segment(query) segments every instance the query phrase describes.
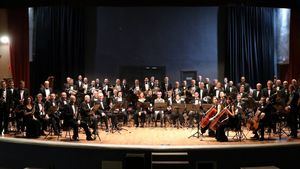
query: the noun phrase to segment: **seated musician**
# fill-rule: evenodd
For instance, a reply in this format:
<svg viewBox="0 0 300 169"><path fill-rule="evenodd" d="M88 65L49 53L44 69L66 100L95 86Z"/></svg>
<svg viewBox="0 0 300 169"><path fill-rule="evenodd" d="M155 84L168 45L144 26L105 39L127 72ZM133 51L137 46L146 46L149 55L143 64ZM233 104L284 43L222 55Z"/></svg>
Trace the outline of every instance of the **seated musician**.
<svg viewBox="0 0 300 169"><path fill-rule="evenodd" d="M94 116L93 108L93 104L90 99L90 97L89 95L85 95L84 100L81 104L80 107L80 113L81 117L80 124L85 126L86 125L93 128L93 134L97 134L97 120ZM89 137L89 134L86 136Z"/></svg>
<svg viewBox="0 0 300 169"><path fill-rule="evenodd" d="M107 132L109 131L108 126L108 115L107 113L108 109L108 105L106 99L104 98L104 94L100 92L98 95L99 95L99 99L98 101L100 105L100 107L98 111L99 112L100 122L103 123L104 121L105 125L105 131Z"/></svg>
<svg viewBox="0 0 300 169"><path fill-rule="evenodd" d="M24 122L26 129L26 137L34 138L39 137L41 132L40 129L40 124L38 120L35 116L34 114L35 112L35 107L33 103L33 99L32 97L28 97L24 102L24 109L25 107L24 114Z"/></svg>
<svg viewBox="0 0 300 169"><path fill-rule="evenodd" d="M161 122L161 127L163 127L164 123L165 125L164 120L164 111L161 110L157 111L159 110L155 110L154 113L155 127L157 126L157 119L159 115ZM156 103L165 103L165 101L162 97L162 92L160 91L157 92L157 97L154 101L154 105Z"/></svg>
<svg viewBox="0 0 300 169"><path fill-rule="evenodd" d="M136 110L134 114L134 119L135 127L138 127L139 125L139 120L140 118L141 127L144 127L145 119L147 113L147 109L141 105L146 102L146 100L145 96L143 92L141 92L140 91L139 96L136 106Z"/></svg>
<svg viewBox="0 0 300 169"><path fill-rule="evenodd" d="M173 126L175 127L177 119L178 121L179 119L180 127L182 127L184 123L184 121L183 112L178 112L172 111L171 117L172 115ZM173 103L181 104L185 104L184 100L182 100L179 94L176 94Z"/></svg>
<svg viewBox="0 0 300 169"><path fill-rule="evenodd" d="M41 93L40 93L38 94L37 95L37 99L35 103L35 116L39 121L41 124L41 135L45 135L45 131L47 130L48 120L46 118L45 105L43 101L43 97Z"/></svg>
<svg viewBox="0 0 300 169"><path fill-rule="evenodd" d="M169 122L172 120L171 112L172 108L171 107L174 99L173 97L173 93L172 89L168 91L167 90L165 99L167 103L168 108L167 106L167 111L165 113L165 120Z"/></svg>
<svg viewBox="0 0 300 169"><path fill-rule="evenodd" d="M93 140L91 136L91 132L89 131L87 123L83 122L82 123L80 122L79 109L76 100L76 96L72 95L70 97L70 101L66 106L63 117L64 117L64 121L65 125L71 127L73 130L73 134L72 138L74 141L78 141L78 128L79 126L83 128L85 132L86 136L86 140Z"/></svg>
<svg viewBox="0 0 300 169"><path fill-rule="evenodd" d="M60 119L58 110L59 110L58 104L56 100L56 94L51 92L49 100L48 99L45 103L45 111L47 112L46 119L48 119L50 124L51 124L55 135L59 135L60 133ZM54 112L50 112L51 109L57 109Z"/></svg>
<svg viewBox="0 0 300 169"><path fill-rule="evenodd" d="M260 114L258 116L258 120L259 124L257 129L255 130L254 131L254 136L251 138L257 139L261 141L263 141L264 140L265 126L270 124L270 117L272 109L272 105L270 103L269 98L267 98L263 96L259 102L260 106L259 106L257 111L260 111ZM258 132L260 129L260 139L258 133Z"/></svg>
<svg viewBox="0 0 300 169"><path fill-rule="evenodd" d="M126 125L128 121L127 115L127 111L126 110L123 106L126 102L126 101L123 97L122 91L118 91L120 92L117 92L117 97L114 97L113 101L112 102L113 105L117 104L115 103L122 104L122 107L120 108L115 109L113 112L111 117L113 128L118 129L118 117L120 117L121 116L123 120L123 125Z"/></svg>
<svg viewBox="0 0 300 169"><path fill-rule="evenodd" d="M191 111L189 113L188 111L189 123L189 127L192 128L194 127L194 118L195 118L198 124L199 120L199 113L201 112L197 112ZM190 103L196 105L200 105L201 107L201 101L199 97L199 93L197 91L196 93L195 91L194 96L190 102Z"/></svg>
<svg viewBox="0 0 300 169"><path fill-rule="evenodd" d="M210 118L209 121L208 125L207 125L203 128L201 128L201 133L205 133L208 128L208 130L209 137L215 137L215 132L209 128L210 123L213 119L214 118ZM212 101L213 109L214 107L217 111L217 114L220 113L221 109L221 106L218 101L218 98L214 97L213 97Z"/></svg>
<svg viewBox="0 0 300 169"><path fill-rule="evenodd" d="M233 128L237 128L238 123L237 118L237 114L235 114L234 107L235 106L232 106L228 108L227 107L223 108L229 110L226 112L225 113L226 118L219 122L219 124L220 124L216 130L216 134L215 137L217 141L223 142L227 142L228 140L228 139L225 133L225 129L228 128L232 129ZM227 97L225 102L224 105L225 106L230 106L231 102L232 104L232 99L231 97ZM217 113L213 118L213 119L219 114Z"/></svg>

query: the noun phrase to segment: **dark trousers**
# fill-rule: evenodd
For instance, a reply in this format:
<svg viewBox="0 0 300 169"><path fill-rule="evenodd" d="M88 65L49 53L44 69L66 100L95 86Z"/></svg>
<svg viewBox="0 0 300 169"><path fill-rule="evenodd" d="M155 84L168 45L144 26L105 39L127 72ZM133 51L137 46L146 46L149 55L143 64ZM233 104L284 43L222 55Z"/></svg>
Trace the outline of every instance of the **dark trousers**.
<svg viewBox="0 0 300 169"><path fill-rule="evenodd" d="M1 103L0 108L1 106L0 111L0 133L4 132L3 131L3 129L6 134L8 132L8 128L9 110L6 105L6 103Z"/></svg>
<svg viewBox="0 0 300 169"><path fill-rule="evenodd" d="M291 136L293 137L297 137L297 111L291 111L289 114L288 119L288 123L290 127L291 131Z"/></svg>
<svg viewBox="0 0 300 169"><path fill-rule="evenodd" d="M64 121L65 127L68 127L66 128L71 127L73 130L73 139L76 138L78 138L78 125L76 120L74 119L68 119Z"/></svg>
<svg viewBox="0 0 300 169"><path fill-rule="evenodd" d="M174 126L175 124L176 126L177 120L179 120L181 126L182 124L183 126L184 120L183 113L176 112L172 112L171 114L171 118L173 122Z"/></svg>
<svg viewBox="0 0 300 169"><path fill-rule="evenodd" d="M228 141L228 139L225 133L225 128L227 128L227 125L225 124L221 124L216 130L216 132L215 137L217 141Z"/></svg>
<svg viewBox="0 0 300 169"><path fill-rule="evenodd" d="M91 133L89 129L88 122L86 121L81 121L79 127L82 127L84 130L87 138L90 138L91 137ZM77 133L74 133L75 136L78 136L78 130L77 128Z"/></svg>
<svg viewBox="0 0 300 169"><path fill-rule="evenodd" d="M144 125L146 117L146 112L145 111L141 111L141 114L140 116L139 113L140 111L136 111L134 114L134 122L137 128L139 125L139 120L140 118L141 126L145 126Z"/></svg>

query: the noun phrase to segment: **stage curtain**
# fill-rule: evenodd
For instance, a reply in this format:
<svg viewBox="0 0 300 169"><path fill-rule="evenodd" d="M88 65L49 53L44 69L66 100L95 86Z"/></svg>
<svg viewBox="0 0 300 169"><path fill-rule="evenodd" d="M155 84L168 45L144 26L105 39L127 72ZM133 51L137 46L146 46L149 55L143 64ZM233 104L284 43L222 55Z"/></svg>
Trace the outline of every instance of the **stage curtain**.
<svg viewBox="0 0 300 169"><path fill-rule="evenodd" d="M226 59L225 70L225 75L235 82L239 82L241 76L245 76L247 80L251 85L253 87L255 87L255 83L260 82L264 85L268 79L273 79L274 73L274 40L273 18L274 12L272 8L254 7L237 6L227 7L227 43L225 61Z"/></svg>
<svg viewBox="0 0 300 169"><path fill-rule="evenodd" d="M61 89L66 77L68 76L73 77L83 73L84 67L84 9L77 7L62 6L56 7L38 7L34 8L34 51L35 54L33 58L32 69L32 79L33 85L36 90L40 88L40 85L46 80L48 76L54 76L54 89Z"/></svg>
<svg viewBox="0 0 300 169"><path fill-rule="evenodd" d="M7 8L8 19L7 17L8 23L8 31L10 39L10 57L12 76L16 87L18 87L19 83L20 80L24 80L26 85L26 87L30 88L29 74L30 76L29 67L29 33L28 16L28 12L27 8L9 8L8 10Z"/></svg>
<svg viewBox="0 0 300 169"><path fill-rule="evenodd" d="M290 51L289 64L285 65L280 65L280 76L281 78L289 81L290 83L292 79L295 79L299 81L300 81L300 67L299 69L300 61L300 56L299 58L300 52L300 8L300 2L297 7L293 7L291 10L291 23L290 42Z"/></svg>

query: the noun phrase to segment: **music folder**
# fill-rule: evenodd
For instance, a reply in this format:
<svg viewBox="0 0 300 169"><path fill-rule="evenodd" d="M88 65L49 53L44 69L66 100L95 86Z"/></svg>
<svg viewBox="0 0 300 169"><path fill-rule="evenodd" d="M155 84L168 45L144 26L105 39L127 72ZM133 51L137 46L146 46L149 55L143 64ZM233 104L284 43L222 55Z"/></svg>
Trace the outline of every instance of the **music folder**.
<svg viewBox="0 0 300 169"><path fill-rule="evenodd" d="M157 111L165 111L167 108L167 103L154 103L154 110Z"/></svg>

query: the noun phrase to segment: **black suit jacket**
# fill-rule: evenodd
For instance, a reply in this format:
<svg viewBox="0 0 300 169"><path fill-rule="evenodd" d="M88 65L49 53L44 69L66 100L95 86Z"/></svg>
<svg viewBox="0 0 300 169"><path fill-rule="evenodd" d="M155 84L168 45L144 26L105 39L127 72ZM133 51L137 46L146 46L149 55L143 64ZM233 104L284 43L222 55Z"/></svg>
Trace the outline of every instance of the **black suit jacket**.
<svg viewBox="0 0 300 169"><path fill-rule="evenodd" d="M20 94L22 89L18 89L17 90L15 94L15 97L19 104L19 100L21 100L21 95ZM30 95L29 90L26 88L23 89L24 90L23 97L24 100L28 98Z"/></svg>
<svg viewBox="0 0 300 169"><path fill-rule="evenodd" d="M199 98L204 99L203 98L209 95L208 90L206 88L202 89L199 88L196 90L199 94ZM201 92L199 91L203 90L202 94L202 98L201 97Z"/></svg>
<svg viewBox="0 0 300 169"><path fill-rule="evenodd" d="M46 93L45 88L41 88L40 91L40 92L43 96L45 98L46 97ZM53 89L51 88L49 88L50 92L50 95L53 91Z"/></svg>
<svg viewBox="0 0 300 169"><path fill-rule="evenodd" d="M268 90L269 89L266 88L262 89L262 96L267 97L273 96L272 95L275 93L277 92L272 88L271 89L270 96L269 96L268 91Z"/></svg>
<svg viewBox="0 0 300 169"><path fill-rule="evenodd" d="M258 93L258 90L255 89L255 90L253 91L252 97L255 101L259 101L261 99L262 96L262 90L259 91L259 93ZM257 93L258 93L258 94Z"/></svg>

